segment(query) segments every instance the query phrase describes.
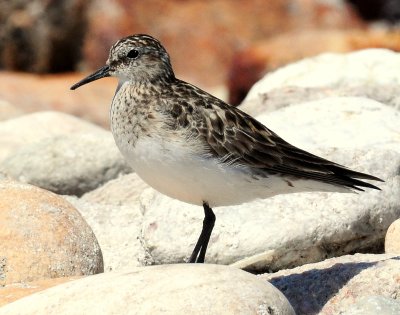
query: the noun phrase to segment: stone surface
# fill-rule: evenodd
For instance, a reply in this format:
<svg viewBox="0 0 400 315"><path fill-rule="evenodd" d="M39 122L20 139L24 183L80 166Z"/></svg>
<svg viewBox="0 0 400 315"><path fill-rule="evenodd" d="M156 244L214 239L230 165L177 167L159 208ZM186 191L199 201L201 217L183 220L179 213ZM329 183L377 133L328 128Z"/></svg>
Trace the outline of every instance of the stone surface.
<svg viewBox="0 0 400 315"><path fill-rule="evenodd" d="M278 0L267 2L260 0L253 0L238 2L234 5L228 0L204 1L199 0L183 1L177 0L165 2L160 0L128 2L124 0L101 0L92 2L89 11L89 24L84 49L85 62L92 70L104 64L108 54L108 48L120 37L136 33L148 33L158 38L164 43L172 58L172 63L177 74L190 82L198 84L204 87L222 84L226 79L228 67L235 51L255 40L294 29L331 28L351 28L365 25L343 1L334 3L325 1L293 0ZM199 17L207 21L207 23L198 23ZM115 26L110 29L109 25Z"/></svg>
<svg viewBox="0 0 400 315"><path fill-rule="evenodd" d="M347 315L373 315L377 314L384 315L396 315L400 314L400 301L396 300L392 298L380 296L367 296L360 299L343 312L340 314Z"/></svg>
<svg viewBox="0 0 400 315"><path fill-rule="evenodd" d="M20 0L18 1L1 1L0 6L0 69L10 69L19 71L40 72L40 73L69 71L73 70L80 57L80 49L85 32L86 20L86 9L89 1L79 0L51 1L31 0Z"/></svg>
<svg viewBox="0 0 400 315"><path fill-rule="evenodd" d="M79 133L56 136L39 141L23 147L9 155L10 156L0 163L0 170L12 177L20 181L32 184L59 194L71 195L75 195L79 196L98 187L102 184L110 180L115 178L120 174L131 172L133 171L127 164L116 146L111 133L106 131L98 131L94 133Z"/></svg>
<svg viewBox="0 0 400 315"><path fill-rule="evenodd" d="M257 119L290 143L301 148L318 154L318 148L322 146L330 146L338 148L350 148L358 147L373 150L388 149L400 152L399 142L400 124L400 111L375 101L366 98L344 97L333 97L286 107L257 116Z"/></svg>
<svg viewBox="0 0 400 315"><path fill-rule="evenodd" d="M333 258L322 262L306 265L288 270L284 270L271 274L264 274L259 277L274 285L284 293L295 310L297 315L316 314L324 315L347 314L359 314L343 312L350 308L355 308L355 304L360 305L362 300L369 301L370 307L364 302L364 306L371 310L372 308L370 296L380 296L379 300L398 297L400 293L400 288L398 284L400 280L400 260L398 256L392 255L378 255L356 254L356 255ZM373 313L366 312L361 314L387 314L382 312Z"/></svg>
<svg viewBox="0 0 400 315"><path fill-rule="evenodd" d="M264 94L263 99L243 103L240 107L240 109L254 116L259 116L259 115L292 105L320 100L327 98L338 97L359 97L371 99L399 110L400 108L400 89L399 85L393 84L388 84L376 85L372 83L371 84L366 84L355 86L329 87L299 87L291 86L278 88Z"/></svg>
<svg viewBox="0 0 400 315"><path fill-rule="evenodd" d="M22 115L23 113L23 111L17 108L17 107L6 101L0 100L0 121L3 121L8 119L17 117Z"/></svg>
<svg viewBox="0 0 400 315"><path fill-rule="evenodd" d="M104 267L105 271L116 271L123 270L127 268L151 264L147 259L147 255L142 245L141 233L143 216L138 205L131 206L129 205L118 205L90 203L73 197L69 197L65 196L66 200L76 207L88 223L94 232L102 250L104 262Z"/></svg>
<svg viewBox="0 0 400 315"><path fill-rule="evenodd" d="M92 203L105 204L119 206L121 205L132 206L132 207L137 206L140 194L147 188L150 187L135 173L129 173L131 174L122 175L117 178L106 183L102 186L83 195L81 199L86 202Z"/></svg>
<svg viewBox="0 0 400 315"><path fill-rule="evenodd" d="M341 30L337 29L331 30L320 29L310 30L296 30L254 42L234 55L229 71L228 79L229 97L229 102L235 105L239 104L246 95L254 83L258 81L265 74L278 68L307 57L311 57L326 52L344 53L363 49L380 47L396 51L400 51L400 31L393 30L389 31L385 29L351 29Z"/></svg>
<svg viewBox="0 0 400 315"><path fill-rule="evenodd" d="M32 282L28 282L16 283L3 286L0 287L0 307L7 304L24 297L32 294L60 284L66 282L78 279L80 277L76 276L74 277L66 277L49 279L45 279Z"/></svg>
<svg viewBox="0 0 400 315"><path fill-rule="evenodd" d="M10 181L4 179L0 184L0 285L22 282L28 282L41 279L80 275L96 274L103 271L103 263L101 251L95 236L90 228L76 209L70 204L57 195L33 186Z"/></svg>
<svg viewBox="0 0 400 315"><path fill-rule="evenodd" d="M189 313L196 314L271 314L294 315L294 311L282 294L266 281L262 281L255 276L234 268L224 266L193 264L170 265L139 268L119 273L108 273L89 277L64 284L29 296L0 308L0 315L29 314L35 313L40 314L56 313L60 315L89 314L170 314L176 315Z"/></svg>
<svg viewBox="0 0 400 315"><path fill-rule="evenodd" d="M99 242L104 258L104 267L105 271L109 271L113 270L117 271L131 267L151 264L147 260L147 254L142 245L142 240L141 233L143 220L143 216L139 202L139 197L142 191L149 187L134 173L118 177L107 183L101 187L84 195L80 199L76 198L64 197L77 208L93 230Z"/></svg>
<svg viewBox="0 0 400 315"><path fill-rule="evenodd" d="M73 116L61 113L48 111L31 114L0 122L0 162L6 158L12 153L21 148L40 140L54 136L61 135L90 132L95 133L104 131L103 129L92 124L84 121Z"/></svg>
<svg viewBox="0 0 400 315"><path fill-rule="evenodd" d="M385 241L385 251L386 253L399 254L400 256L400 219L398 219L392 223L389 227L386 234Z"/></svg>
<svg viewBox="0 0 400 315"><path fill-rule="evenodd" d="M393 51L382 49L368 49L346 54L336 54L328 53L294 63L282 68L266 76L255 84L245 99L244 104L254 101L261 103L268 93L275 89L292 86L305 88L318 87L350 87L368 85L398 85L400 82L400 73L396 70L400 65L400 55Z"/></svg>
<svg viewBox="0 0 400 315"><path fill-rule="evenodd" d="M77 82L89 73L62 74L52 75L39 75L23 73L7 72L0 72L0 98L11 103L17 108L28 113L51 110L62 112L79 117L97 124L109 129L109 107L117 85L116 79L112 78L108 78L91 83L80 89L73 91L70 90L70 86Z"/></svg>

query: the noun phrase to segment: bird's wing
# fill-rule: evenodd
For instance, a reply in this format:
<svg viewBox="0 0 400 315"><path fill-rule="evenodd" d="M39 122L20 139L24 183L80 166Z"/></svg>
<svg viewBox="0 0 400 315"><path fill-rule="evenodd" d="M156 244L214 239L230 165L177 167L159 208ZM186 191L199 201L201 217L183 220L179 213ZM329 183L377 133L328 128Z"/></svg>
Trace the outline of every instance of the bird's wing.
<svg viewBox="0 0 400 315"><path fill-rule="evenodd" d="M217 157L223 162L242 165L264 171L268 174L279 174L290 175L306 179L310 179L361 190L358 186L379 189L375 186L357 179L377 180L382 181L378 178L364 173L353 171L345 167L302 150L288 143L255 119L234 107L214 99L211 106L202 107L200 114L203 118L202 126L198 130L208 144L210 153ZM196 119L199 123L202 119Z"/></svg>

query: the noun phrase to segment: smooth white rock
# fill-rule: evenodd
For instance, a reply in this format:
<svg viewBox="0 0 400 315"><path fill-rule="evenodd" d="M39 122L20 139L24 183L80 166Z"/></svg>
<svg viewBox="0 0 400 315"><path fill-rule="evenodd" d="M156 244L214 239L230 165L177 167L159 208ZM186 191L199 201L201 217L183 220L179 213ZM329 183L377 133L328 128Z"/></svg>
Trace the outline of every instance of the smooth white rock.
<svg viewBox="0 0 400 315"><path fill-rule="evenodd" d="M133 205L116 205L90 202L70 196L64 196L65 199L75 206L92 229L98 241L103 254L104 268L105 272L112 271L117 271L148 264L145 251L141 243L141 232L143 219L139 204Z"/></svg>
<svg viewBox="0 0 400 315"><path fill-rule="evenodd" d="M390 149L400 152L400 111L370 99L354 97L334 97L285 107L278 110L260 115L257 119L288 142L300 148L318 154L318 148L324 147L351 148L364 148L370 150Z"/></svg>
<svg viewBox="0 0 400 315"><path fill-rule="evenodd" d="M275 89L291 86L305 87L344 86L356 86L370 84L400 84L400 54L390 50L382 49L367 49L346 54L328 53L305 59L301 61L287 65L272 73L268 74L262 79L255 84L249 92L243 103L262 98L264 94Z"/></svg>
<svg viewBox="0 0 400 315"><path fill-rule="evenodd" d="M400 109L400 86L395 84L376 84L372 83L357 86L321 87L304 87L290 86L275 89L264 93L258 98L242 103L239 108L249 114L255 116L280 109L281 108L295 104L306 103L332 97L360 97L374 100L381 103L398 110Z"/></svg>
<svg viewBox="0 0 400 315"><path fill-rule="evenodd" d="M216 314L224 314L295 315L293 309L283 294L267 282L260 279L256 276L234 268L225 266L194 264L181 264L136 268L126 272L108 273L88 277L56 286L21 299L0 308L0 315L47 314L67 315L96 314L108 315L115 314L150 314L154 315L163 314L183 315L192 314L201 315Z"/></svg>
<svg viewBox="0 0 400 315"><path fill-rule="evenodd" d="M137 205L139 197L142 191L150 187L135 173L131 173L127 174L121 175L119 177L110 181L98 188L87 193L83 195L81 199L85 201L90 203L94 203L119 206L120 205L132 206L133 207Z"/></svg>

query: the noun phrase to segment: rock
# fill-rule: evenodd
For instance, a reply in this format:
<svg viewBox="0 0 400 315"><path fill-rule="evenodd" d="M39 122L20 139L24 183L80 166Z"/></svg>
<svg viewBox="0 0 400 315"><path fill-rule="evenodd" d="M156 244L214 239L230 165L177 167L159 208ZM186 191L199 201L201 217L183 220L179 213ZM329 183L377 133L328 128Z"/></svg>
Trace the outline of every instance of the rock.
<svg viewBox="0 0 400 315"><path fill-rule="evenodd" d="M1 2L0 19L2 26L0 32L0 68L12 70L44 73L49 72L62 72L73 70L80 58L80 49L85 32L86 20L86 9L89 2L81 0L53 1L29 0Z"/></svg>
<svg viewBox="0 0 400 315"><path fill-rule="evenodd" d="M103 254L105 271L119 271L125 268L151 264L148 260L148 256L143 247L141 233L143 220L143 216L138 199L142 191L148 187L136 174L132 173L118 178L109 182L95 190L86 194L79 199L68 197L64 197L77 208L93 230L99 242Z"/></svg>
<svg viewBox="0 0 400 315"><path fill-rule="evenodd" d="M123 205L130 206L134 207L138 205L138 201L141 193L149 187L136 173L129 173L131 174L122 175L117 178L106 183L102 186L83 195L81 199L86 202L118 206Z"/></svg>
<svg viewBox="0 0 400 315"><path fill-rule="evenodd" d="M104 262L104 269L106 272L115 270L119 271L127 268L151 264L152 260L148 261L147 254L142 245L141 233L143 216L138 205L134 206L102 204L91 203L72 197L65 196L66 200L73 204L79 211L91 227L94 232L102 250Z"/></svg>
<svg viewBox="0 0 400 315"><path fill-rule="evenodd" d="M171 55L174 68L179 77L206 87L220 85L225 82L229 66L235 51L257 39L263 38L294 29L331 28L341 28L345 29L364 26L364 24L343 1L335 3L324 1L292 0L281 0L269 1L267 10L264 2L257 0L239 2L234 5L229 0L207 1L167 1L156 0L149 2L127 2L123 0L103 0L92 2L89 11L88 31L84 47L84 59L88 68L95 69L103 65L108 56L108 48L120 37L136 33L148 33L161 40ZM206 24L197 22L200 15L207 20ZM109 25L115 26L110 29Z"/></svg>
<svg viewBox="0 0 400 315"><path fill-rule="evenodd" d="M64 196L67 200L76 207L88 223L92 228L98 240L103 253L105 271L118 271L131 267L136 267L151 264L148 260L148 255L142 245L142 229L143 217L139 197L144 190L150 188L134 173L122 175L115 179L92 191L85 194L79 199L74 197Z"/></svg>
<svg viewBox="0 0 400 315"><path fill-rule="evenodd" d="M367 296L358 300L341 314L346 315L373 315L377 314L388 315L396 315L400 314L400 302L392 298L380 296Z"/></svg>
<svg viewBox="0 0 400 315"><path fill-rule="evenodd" d="M0 123L0 162L6 158L12 153L21 148L43 139L58 135L63 135L90 132L88 133L104 132L103 129L75 117L65 114L50 111L48 112L41 112L23 116L1 122Z"/></svg>
<svg viewBox="0 0 400 315"><path fill-rule="evenodd" d="M384 310L377 312L365 312L374 308L372 304L379 300L385 304L385 308L396 309L396 306L387 299L399 296L400 290L398 283L400 279L399 274L400 262L397 256L389 255L358 254L329 259L322 262L307 265L288 270L284 270L271 274L264 274L259 277L269 282L282 291L292 305L297 315L316 314L324 315L343 314L359 314L344 311L357 308L364 299L364 314L399 314L397 313L380 313ZM370 296L380 296L372 300Z"/></svg>
<svg viewBox="0 0 400 315"><path fill-rule="evenodd" d="M400 254L400 219L398 219L392 223L389 227L386 234L385 243L385 252L389 254Z"/></svg>
<svg viewBox="0 0 400 315"><path fill-rule="evenodd" d="M346 87L353 87L371 85L398 85L400 82L400 75L396 70L400 63L400 55L393 51L382 49L368 49L346 54L336 54L328 53L294 63L282 68L266 76L255 84L247 96L243 104L250 102L258 102L260 105L272 90L287 87L300 87L304 88L327 87L331 88Z"/></svg>
<svg viewBox="0 0 400 315"><path fill-rule="evenodd" d="M262 281L255 276L234 268L224 266L193 264L183 264L136 268L125 272L109 273L93 276L67 283L42 291L0 308L0 314L12 315L17 314L44 314L55 313L60 315L85 314L172 314L176 315L189 313L196 314L294 314L293 309L282 294L266 281Z"/></svg>
<svg viewBox="0 0 400 315"><path fill-rule="evenodd" d="M293 31L284 33L252 43L247 47L238 52L233 56L229 71L228 79L229 95L229 102L234 105L238 105L244 98L252 86L267 73L273 71L290 63L307 57L311 57L326 52L345 53L358 50L378 47L398 51L400 50L399 42L400 36L400 32L395 30L389 31L385 29L347 29L343 30L335 29L316 29L312 30L296 29ZM288 43L291 43L291 49L287 49Z"/></svg>
<svg viewBox="0 0 400 315"><path fill-rule="evenodd" d="M400 108L400 97L398 96L400 92L400 87L394 84L376 85L372 83L358 86L326 87L313 87L309 88L297 87L285 87L276 89L266 93L262 101L260 103L258 100L247 102L240 106L240 109L254 116L256 116L283 108L291 105L320 100L327 98L338 97L359 97L371 99L399 110Z"/></svg>
<svg viewBox="0 0 400 315"><path fill-rule="evenodd" d="M41 279L93 274L103 272L103 263L101 251L93 232L76 209L70 204L57 195L33 186L10 181L4 180L0 182L0 285L4 285L19 282L28 282Z"/></svg>
<svg viewBox="0 0 400 315"><path fill-rule="evenodd" d="M0 121L3 121L8 119L17 117L22 115L23 113L23 111L19 109L10 103L6 101L0 100Z"/></svg>
<svg viewBox="0 0 400 315"><path fill-rule="evenodd" d="M0 73L0 98L11 103L17 108L28 113L53 110L62 112L82 118L105 128L109 129L109 107L117 85L116 79L107 79L99 80L85 86L84 88L73 91L70 90L70 86L77 82L87 75L88 73L42 75L8 72L4 71Z"/></svg>
<svg viewBox="0 0 400 315"><path fill-rule="evenodd" d="M326 258L358 251L381 251L386 229L400 214L400 179L397 171L400 164L400 156L397 152L385 150L361 150L331 149L319 152L322 156L359 171L375 174L383 178L386 182L377 184L383 191L369 190L359 194L319 193L302 193L286 195L280 195L267 199L236 206L215 208L217 220L210 242L206 258L207 263L230 264L236 262L240 267L256 271L277 270L322 260ZM144 215L143 238L143 245L156 264L176 262L181 262L188 258L200 233L203 214L201 207L189 205L169 198L151 190L145 190L141 197L141 207Z"/></svg>
<svg viewBox="0 0 400 315"><path fill-rule="evenodd" d="M398 135L400 131L400 111L372 100L364 98L342 97L332 97L311 102L285 107L278 110L260 115L257 119L290 143L303 149L311 151L316 154L321 146L330 146L338 148L352 148L357 147L372 150L388 149L400 152L400 148L398 144Z"/></svg>
<svg viewBox="0 0 400 315"><path fill-rule="evenodd" d="M75 277L66 277L50 279L46 279L25 283L15 283L0 287L0 307L7 304L24 297L32 294L60 284L66 282L67 282L81 278L77 276Z"/></svg>
<svg viewBox="0 0 400 315"><path fill-rule="evenodd" d="M108 181L115 178L120 174L132 172L132 170L125 161L115 144L112 133L104 131L100 131L93 133L79 133L56 136L50 138L46 138L23 147L9 155L10 156L0 163L0 170L19 181L32 184L59 194L71 195L75 195L79 196L98 187Z"/></svg>

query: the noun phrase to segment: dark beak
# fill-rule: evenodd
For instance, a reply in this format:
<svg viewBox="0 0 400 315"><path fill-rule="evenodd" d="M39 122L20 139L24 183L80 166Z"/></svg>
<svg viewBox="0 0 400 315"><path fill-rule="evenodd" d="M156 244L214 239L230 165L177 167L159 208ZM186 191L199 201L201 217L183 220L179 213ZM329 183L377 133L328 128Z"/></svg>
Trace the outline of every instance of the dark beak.
<svg viewBox="0 0 400 315"><path fill-rule="evenodd" d="M72 86L71 87L71 88L69 89L74 90L81 86L96 80L106 77L110 76L109 71L110 69L108 65L106 65L90 75L80 81Z"/></svg>

